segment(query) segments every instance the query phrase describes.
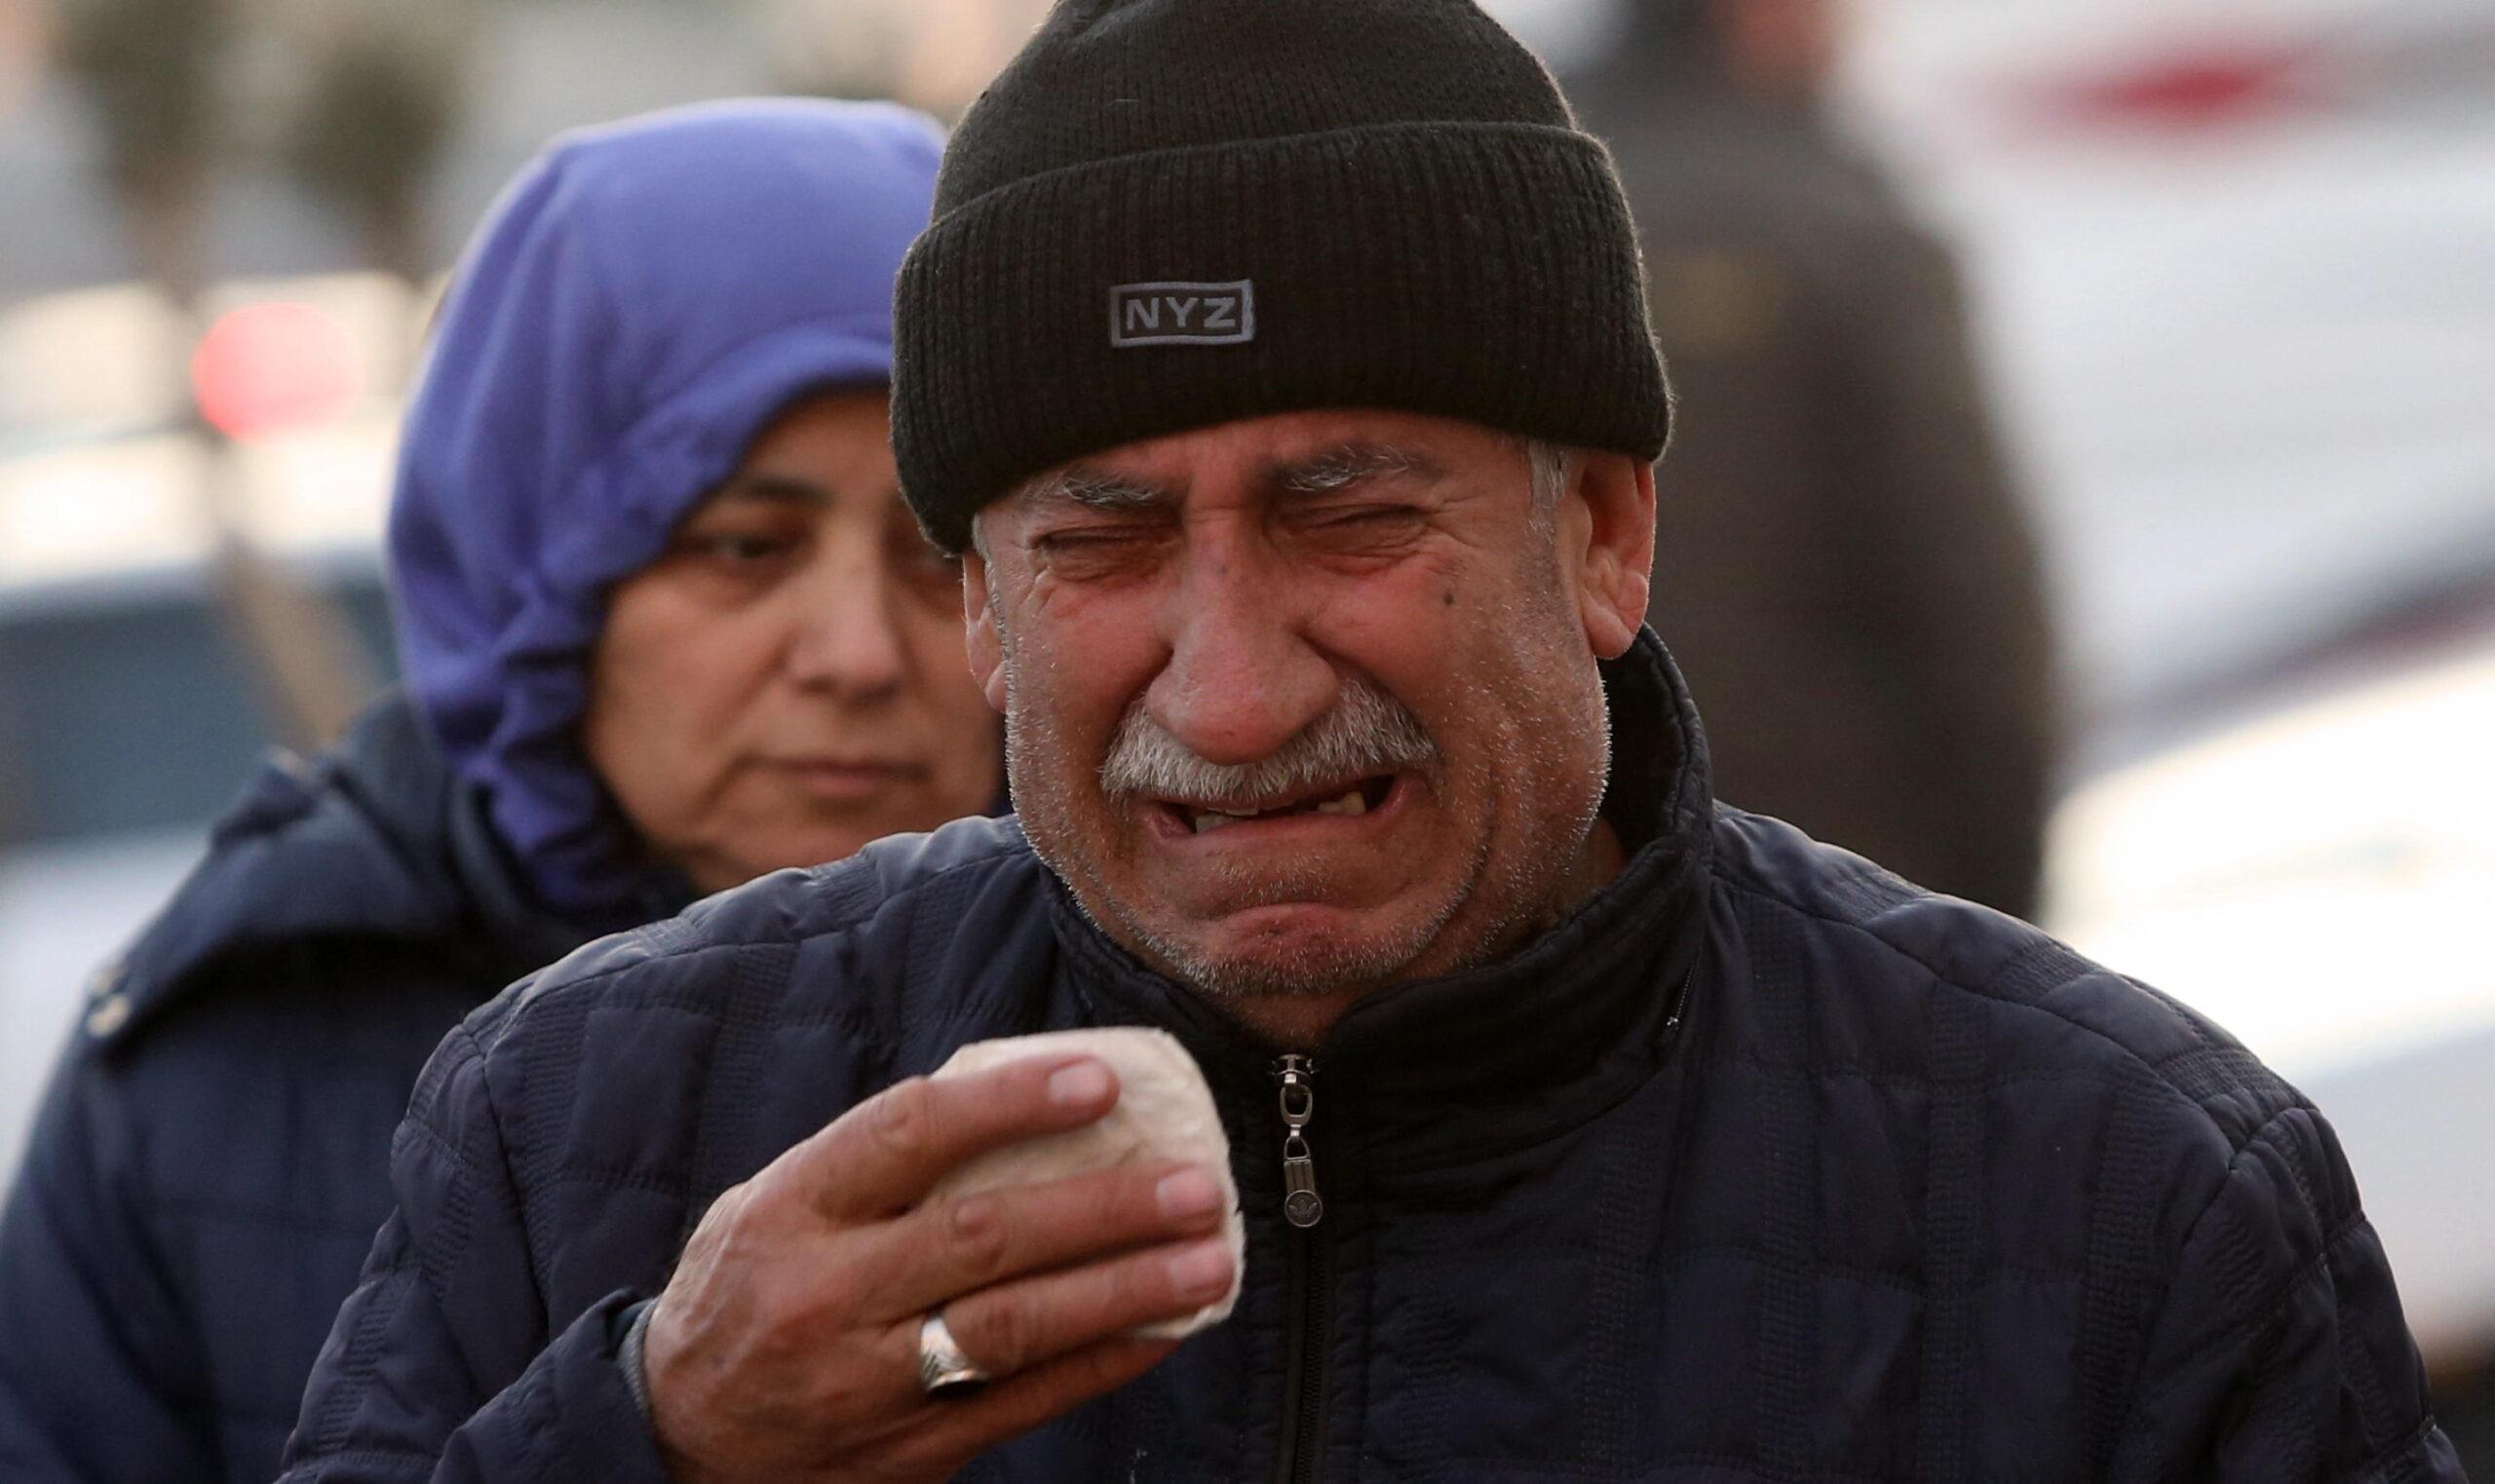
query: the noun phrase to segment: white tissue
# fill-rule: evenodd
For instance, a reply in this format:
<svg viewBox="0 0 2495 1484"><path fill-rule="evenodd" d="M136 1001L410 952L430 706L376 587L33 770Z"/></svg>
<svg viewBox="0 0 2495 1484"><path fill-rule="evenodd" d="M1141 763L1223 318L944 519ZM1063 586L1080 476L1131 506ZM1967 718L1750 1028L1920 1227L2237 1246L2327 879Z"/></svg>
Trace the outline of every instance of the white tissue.
<svg viewBox="0 0 2495 1484"><path fill-rule="evenodd" d="M1144 1028L1104 1028L1064 1031L987 1041L962 1046L933 1075L939 1079L978 1073L1031 1055L1090 1054L1103 1061L1117 1077L1121 1094L1111 1112L1093 1124L992 1151L955 1169L935 1189L938 1196L955 1196L1047 1181L1120 1163L1164 1160L1198 1163L1214 1177L1226 1214L1222 1234L1231 1254L1234 1276L1227 1297L1184 1318L1144 1327L1135 1333L1148 1338L1179 1339L1228 1317L1236 1302L1245 1267L1245 1234L1225 1135L1204 1075L1183 1046L1167 1032Z"/></svg>

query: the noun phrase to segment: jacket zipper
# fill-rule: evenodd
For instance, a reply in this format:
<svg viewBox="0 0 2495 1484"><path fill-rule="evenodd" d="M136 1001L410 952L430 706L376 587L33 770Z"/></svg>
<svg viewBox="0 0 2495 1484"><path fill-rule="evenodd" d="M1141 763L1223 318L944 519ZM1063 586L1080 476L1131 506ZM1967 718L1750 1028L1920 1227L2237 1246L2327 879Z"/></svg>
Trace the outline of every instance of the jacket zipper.
<svg viewBox="0 0 2495 1484"><path fill-rule="evenodd" d="M1314 1111L1313 1082L1319 1067L1314 1057L1286 1053L1270 1069L1278 1084L1284 1137L1281 1149L1285 1219L1291 1228L1287 1306L1288 1319L1281 1441L1274 1477L1277 1484L1319 1484L1323 1473L1328 1349L1333 1282L1329 1246L1315 1231L1325 1213L1307 1132ZM1663 1034L1667 1048L1676 1041L1697 967L1694 962L1680 978Z"/></svg>
<svg viewBox="0 0 2495 1484"><path fill-rule="evenodd" d="M1289 1296L1282 1442L1275 1473L1276 1484L1315 1484L1323 1470L1326 1372L1332 1281L1326 1244L1314 1231L1324 1215L1324 1200L1317 1188L1312 1152L1305 1132L1314 1111L1313 1081L1318 1067L1312 1057L1285 1054L1274 1063L1284 1128L1282 1162L1285 1218L1290 1227Z"/></svg>

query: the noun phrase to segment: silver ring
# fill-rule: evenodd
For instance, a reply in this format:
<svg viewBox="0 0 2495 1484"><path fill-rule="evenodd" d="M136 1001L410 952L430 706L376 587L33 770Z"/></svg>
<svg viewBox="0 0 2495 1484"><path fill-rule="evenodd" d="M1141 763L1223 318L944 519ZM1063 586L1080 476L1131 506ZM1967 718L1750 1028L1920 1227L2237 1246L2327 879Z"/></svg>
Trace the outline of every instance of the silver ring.
<svg viewBox="0 0 2495 1484"><path fill-rule="evenodd" d="M930 1312L922 1321L918 1334L918 1378L923 1390L931 1397L961 1395L978 1389L992 1378L970 1358L952 1337L940 1310Z"/></svg>

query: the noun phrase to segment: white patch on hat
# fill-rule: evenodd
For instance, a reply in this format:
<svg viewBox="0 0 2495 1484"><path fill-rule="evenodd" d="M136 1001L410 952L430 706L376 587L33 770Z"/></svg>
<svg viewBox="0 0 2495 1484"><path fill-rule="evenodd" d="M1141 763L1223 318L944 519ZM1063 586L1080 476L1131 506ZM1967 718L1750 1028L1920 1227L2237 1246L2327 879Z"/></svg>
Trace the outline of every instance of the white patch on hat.
<svg viewBox="0 0 2495 1484"><path fill-rule="evenodd" d="M1109 293L1110 344L1117 348L1162 345L1220 345L1251 342L1255 333L1253 282L1243 280L1223 283L1151 282L1113 285Z"/></svg>

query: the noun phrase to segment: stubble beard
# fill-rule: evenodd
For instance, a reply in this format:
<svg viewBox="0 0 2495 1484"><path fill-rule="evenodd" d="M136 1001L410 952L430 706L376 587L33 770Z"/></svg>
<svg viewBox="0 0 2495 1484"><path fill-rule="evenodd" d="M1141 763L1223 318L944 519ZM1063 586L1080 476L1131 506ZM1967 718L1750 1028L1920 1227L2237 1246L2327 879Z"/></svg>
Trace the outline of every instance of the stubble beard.
<svg viewBox="0 0 2495 1484"><path fill-rule="evenodd" d="M1359 992L1391 982L1431 947L1477 888L1488 854L1486 837L1475 852L1460 887L1425 918L1392 935L1368 940L1303 934L1267 937L1262 953L1217 956L1193 943L1153 932L1147 925L1128 919L1126 924L1151 954L1178 978L1212 999L1319 998ZM1235 879L1222 882L1246 907L1320 899L1323 883L1314 872L1258 872L1252 880L1244 868L1225 873Z"/></svg>

